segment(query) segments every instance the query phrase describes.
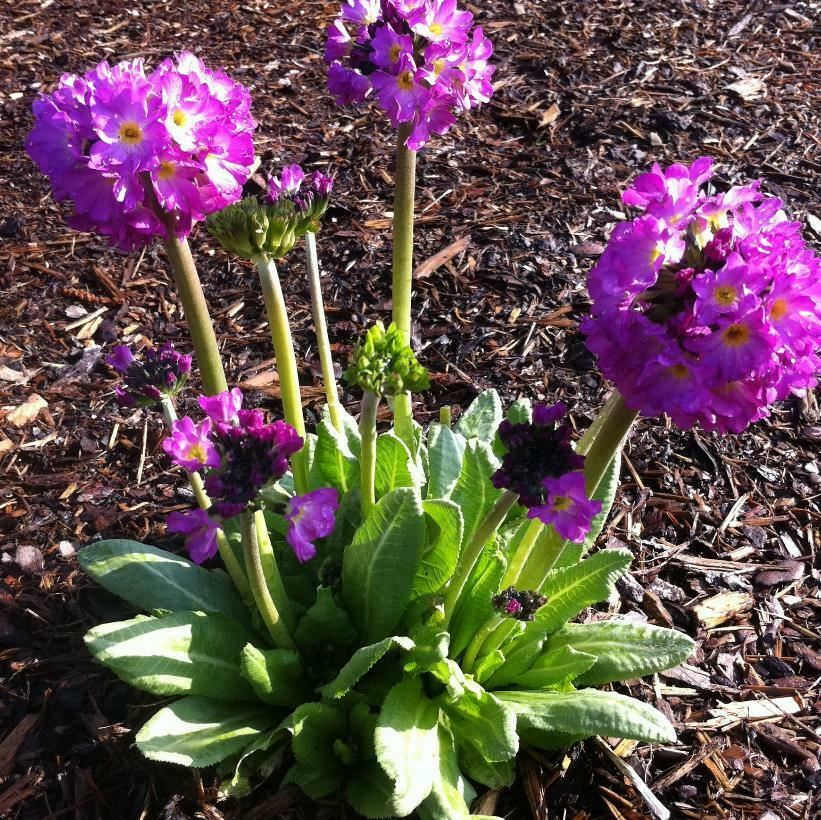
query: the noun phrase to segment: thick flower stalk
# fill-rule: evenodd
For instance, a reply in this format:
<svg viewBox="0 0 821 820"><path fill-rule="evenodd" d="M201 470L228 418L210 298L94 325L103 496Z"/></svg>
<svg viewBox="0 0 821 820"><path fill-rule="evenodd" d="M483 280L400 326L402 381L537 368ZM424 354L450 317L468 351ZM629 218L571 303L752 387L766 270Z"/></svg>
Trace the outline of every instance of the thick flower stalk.
<svg viewBox="0 0 821 820"><path fill-rule="evenodd" d="M493 92L491 81L494 68L489 63L493 48L480 26L473 26L473 14L458 8L455 0L345 0L338 17L329 28L325 54L329 89L339 105L359 103L372 95L395 128L407 123L402 144L413 152L422 147L433 134L444 134L456 121L457 115L489 100Z"/></svg>
<svg viewBox="0 0 821 820"><path fill-rule="evenodd" d="M799 223L788 221L779 199L761 194L758 181L709 196L700 188L712 175L710 158L701 158L690 166L676 165L642 174L623 195L624 202L641 210L641 215L616 227L603 255L589 276L588 286L593 301L591 317L581 326L604 374L615 382L628 407L649 417L667 412L676 424L686 429L698 423L707 430L736 433L767 414L770 403L813 386L821 364L821 261L802 241Z"/></svg>
<svg viewBox="0 0 821 820"><path fill-rule="evenodd" d="M192 356L178 353L171 342L166 342L158 348L148 348L138 359L127 345L117 345L106 359L107 363L122 375L122 384L115 386L116 400L121 407L150 406L162 402L164 398L173 398L184 388L191 370Z"/></svg>

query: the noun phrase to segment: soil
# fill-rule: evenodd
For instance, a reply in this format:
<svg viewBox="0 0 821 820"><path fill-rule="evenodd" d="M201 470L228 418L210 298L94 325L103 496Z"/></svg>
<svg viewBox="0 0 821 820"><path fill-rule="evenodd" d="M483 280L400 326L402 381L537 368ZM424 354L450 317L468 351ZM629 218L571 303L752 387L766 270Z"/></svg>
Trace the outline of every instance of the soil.
<svg viewBox="0 0 821 820"><path fill-rule="evenodd" d="M333 800L318 806L269 782L241 803L216 801L215 775L146 763L133 748L134 733L157 703L135 693L90 659L81 640L88 627L127 612L82 575L75 552L96 538L125 537L180 549L163 531L166 514L191 503L161 450L161 420L150 412L121 412L113 400L113 376L102 358L116 341L169 340L188 350L188 338L161 248L123 256L93 236L73 233L23 148L34 98L64 71L86 71L100 60L144 56L151 63L186 47L251 87L263 171L290 162L338 172L338 190L319 240L334 357L343 364L365 322L388 317L393 133L376 111L335 108L323 85L323 30L337 12L335 2L134 2L2 0L0 11L0 550L0 817L18 820L171 820L175 818L337 818L351 815ZM584 278L621 213L619 195L628 180L652 163L714 156L719 189L754 176L783 200L817 249L821 237L820 12L817 2L657 0L467 2L495 44L497 69L494 99L422 151L418 161L415 342L435 384L415 408L423 422L444 402L459 406L490 385L505 395L568 401L577 427L584 429L609 392L576 327L588 304ZM737 437L679 431L661 418L640 422L628 446L619 497L601 543L627 543L636 557L618 597L585 618L617 613L687 631L699 646L688 663L663 674L617 687L664 709L679 729L679 743L665 748L625 743L613 747L676 818L812 818L821 815L819 752L821 748L821 590L817 550L821 533L821 422L817 394L778 404L770 417ZM588 741L556 756L524 750L515 787L486 795L476 810L516 818L636 818L652 816L649 806L598 741ZM232 382L248 391L251 404L278 412L278 391L263 307L251 270L227 258L200 230L191 239ZM310 418L321 398L303 260L295 252L282 267Z"/></svg>

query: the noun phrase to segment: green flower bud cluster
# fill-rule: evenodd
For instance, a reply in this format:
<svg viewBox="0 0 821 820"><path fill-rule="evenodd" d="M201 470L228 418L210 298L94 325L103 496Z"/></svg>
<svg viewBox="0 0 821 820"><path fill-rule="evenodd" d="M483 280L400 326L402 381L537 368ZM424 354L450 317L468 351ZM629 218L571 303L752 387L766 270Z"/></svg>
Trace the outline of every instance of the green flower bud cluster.
<svg viewBox="0 0 821 820"><path fill-rule="evenodd" d="M252 197L247 197L209 216L206 221L206 227L209 233L216 238L227 251L242 258L253 260L261 256L280 260L293 248L304 231L299 232L302 216L290 201L284 199L273 204L264 204Z"/></svg>
<svg viewBox="0 0 821 820"><path fill-rule="evenodd" d="M358 386L363 390L372 392L381 397L392 396L405 391L417 392L428 388L430 383L427 371L418 361L410 347L403 342L402 335L393 322L386 331L382 322L377 322L367 332L363 341L355 350L351 361L345 374L346 381L352 386Z"/></svg>

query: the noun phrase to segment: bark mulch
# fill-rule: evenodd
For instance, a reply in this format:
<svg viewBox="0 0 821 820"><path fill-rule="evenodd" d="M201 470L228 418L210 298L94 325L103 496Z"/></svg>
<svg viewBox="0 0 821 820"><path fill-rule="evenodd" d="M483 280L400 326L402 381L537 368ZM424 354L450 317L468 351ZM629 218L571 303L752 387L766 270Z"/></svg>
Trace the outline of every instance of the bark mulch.
<svg viewBox="0 0 821 820"><path fill-rule="evenodd" d="M87 627L125 611L79 572L75 551L96 538L122 536L178 548L163 532L167 512L188 507L191 500L160 450L161 425L153 415L118 411L103 354L116 340L169 339L188 349L180 308L160 249L123 257L92 236L71 233L23 149L33 98L64 70L85 71L102 58L160 57L189 47L252 87L263 168L290 162L339 171L339 192L319 241L335 358L342 364L365 321L389 316L390 210L393 135L374 113L335 109L323 86L323 29L336 13L335 1L147 2L3 0L0 9L0 544L0 818L46 819L304 818L352 816L334 803L310 804L294 792L265 785L241 805L216 802L214 775L145 763L133 749L133 735L155 703L134 693L89 659L80 640ZM495 42L498 68L494 100L422 152L419 158L416 341L435 383L416 409L422 421L441 403L463 404L485 386L538 400L562 397L583 429L608 392L576 328L588 302L583 278L620 215L618 194L627 180L652 162L716 157L719 187L761 175L765 189L784 198L812 241L821 239L819 3L724 0L559 0L468 3ZM819 411L817 395L789 400L740 437L680 431L661 420L641 421L627 449L621 491L602 543L626 543L637 557L618 598L585 616L594 619L618 612L638 621L678 627L697 639L698 649L688 663L666 673L617 687L662 708L679 728L679 743L666 747L589 741L554 757L524 749L516 787L486 796L477 810L513 818L635 818L652 816L625 763L677 818L813 818L820 814L821 646ZM192 239L232 382L251 392L250 401L277 410L278 390L261 300L250 269L227 259L200 231ZM283 268L309 414L316 414L320 393L302 261L296 252Z"/></svg>

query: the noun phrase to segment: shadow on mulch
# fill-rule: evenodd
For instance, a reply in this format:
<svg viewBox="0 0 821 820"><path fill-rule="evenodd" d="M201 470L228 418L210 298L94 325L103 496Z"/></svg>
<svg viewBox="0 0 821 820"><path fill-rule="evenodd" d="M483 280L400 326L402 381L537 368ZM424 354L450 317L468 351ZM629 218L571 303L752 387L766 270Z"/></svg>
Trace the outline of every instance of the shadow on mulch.
<svg viewBox="0 0 821 820"><path fill-rule="evenodd" d="M336 13L335 2L146 3L4 0L0 41L0 261L0 383L3 411L26 404L30 418L18 426L4 419L0 436L0 546L4 552L0 584L0 816L22 820L153 820L179 818L341 818L345 809L264 786L241 805L216 803L213 776L145 762L131 744L150 703L91 662L80 640L86 628L123 610L79 573L74 551L94 538L121 536L163 544L166 514L191 502L161 453L159 420L117 410L102 355L115 340L171 339L185 349L188 341L164 260L156 247L129 258L107 249L96 237L72 233L22 149L33 98L64 70L85 71L103 57L156 59L187 46L252 87L263 168L290 162L339 171L339 192L319 239L335 358L342 364L364 322L389 315L391 133L375 114L334 108L323 89L323 29ZM697 0L515 2L469 4L496 44L497 90L493 100L419 155L416 343L435 383L416 409L424 421L443 403L463 404L483 388L570 403L578 427L586 426L608 392L576 328L588 305L583 278L620 215L619 193L627 180L653 161L691 160L704 152L717 158L719 187L761 175L767 191L783 197L815 243L821 235L817 8L816 4ZM678 818L811 818L819 815L819 631L819 414L817 396L791 400L740 437L681 432L658 420L640 423L627 451L620 494L602 541L626 542L637 557L615 600L586 618L614 615L683 629L698 641L688 665L621 688L662 708L681 731L678 745L662 748L626 742L615 748ZM637 818L650 816L645 802L592 741L554 757L524 751L515 788L488 797L481 809L508 817ZM261 301L249 270L228 258L200 231L192 238L232 381L244 387L254 404L276 409L278 395ZM320 399L303 267L296 254L284 268L309 416ZM438 267L424 262L448 245L452 254Z"/></svg>

